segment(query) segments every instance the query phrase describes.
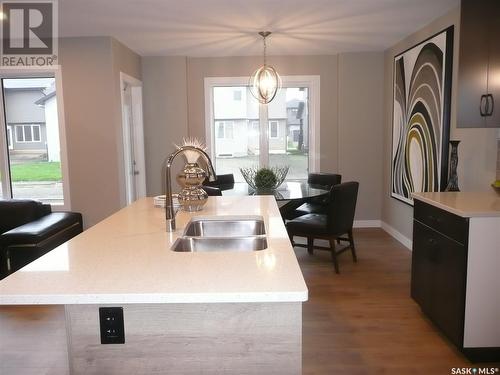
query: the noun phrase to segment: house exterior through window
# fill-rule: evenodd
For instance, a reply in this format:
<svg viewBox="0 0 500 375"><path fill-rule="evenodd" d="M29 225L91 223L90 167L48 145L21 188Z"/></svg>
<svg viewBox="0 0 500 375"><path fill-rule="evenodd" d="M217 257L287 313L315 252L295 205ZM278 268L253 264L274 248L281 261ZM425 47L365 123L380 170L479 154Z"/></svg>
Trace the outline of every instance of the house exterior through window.
<svg viewBox="0 0 500 375"><path fill-rule="evenodd" d="M277 94L273 101L267 105L259 103L251 94L247 86L248 77L224 78L205 78L205 97L207 118L206 123L206 139L212 161L218 174L232 173L237 181L244 181L240 171L240 167L261 166L281 166L286 165L290 167L287 180L307 179L309 171L319 170L317 158L319 154L319 128L315 125L319 118L319 77L310 76L311 80L285 77L283 87ZM311 93L316 101L311 104ZM315 150L311 157L311 149Z"/></svg>

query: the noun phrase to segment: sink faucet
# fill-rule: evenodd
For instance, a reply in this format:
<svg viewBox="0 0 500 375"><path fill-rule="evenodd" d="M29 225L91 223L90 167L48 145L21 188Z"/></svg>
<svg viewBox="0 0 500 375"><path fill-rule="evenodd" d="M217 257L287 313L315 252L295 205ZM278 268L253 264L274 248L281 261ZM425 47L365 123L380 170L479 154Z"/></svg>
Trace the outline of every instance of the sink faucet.
<svg viewBox="0 0 500 375"><path fill-rule="evenodd" d="M166 211L165 209L166 217L166 231L169 232L175 231L176 227L175 218L176 212L173 206L172 192L171 179L171 167L174 160L177 155L186 151L193 151L198 153L204 158L208 168L208 177L210 181L215 181L215 174L213 166L211 161L207 153L203 150L194 146L186 145L181 147L180 147L170 155L167 161L166 168Z"/></svg>

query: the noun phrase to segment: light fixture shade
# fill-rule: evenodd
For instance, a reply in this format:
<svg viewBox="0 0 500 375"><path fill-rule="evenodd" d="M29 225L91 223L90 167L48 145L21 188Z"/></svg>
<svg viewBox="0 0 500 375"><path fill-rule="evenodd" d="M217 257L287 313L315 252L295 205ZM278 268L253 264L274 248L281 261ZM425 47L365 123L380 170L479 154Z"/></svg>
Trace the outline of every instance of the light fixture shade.
<svg viewBox="0 0 500 375"><path fill-rule="evenodd" d="M253 73L250 79L249 83L250 91L255 98L262 104L266 104L272 101L282 86L282 82L281 78L275 69L271 66L263 65Z"/></svg>

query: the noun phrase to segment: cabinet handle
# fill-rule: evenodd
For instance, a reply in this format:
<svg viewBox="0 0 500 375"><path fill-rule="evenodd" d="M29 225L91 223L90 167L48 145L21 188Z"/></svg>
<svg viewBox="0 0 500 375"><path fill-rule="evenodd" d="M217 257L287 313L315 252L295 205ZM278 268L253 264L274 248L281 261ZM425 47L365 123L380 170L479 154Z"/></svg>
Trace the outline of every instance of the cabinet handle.
<svg viewBox="0 0 500 375"><path fill-rule="evenodd" d="M487 94L487 116L491 116L493 115L494 107L494 98L492 94ZM491 104L491 109L490 106L490 102ZM491 101L489 100L490 98L491 100Z"/></svg>
<svg viewBox="0 0 500 375"><path fill-rule="evenodd" d="M487 102L487 96L483 94L482 96L481 94L480 104L480 108L479 106L480 111L480 115L483 117L486 116Z"/></svg>

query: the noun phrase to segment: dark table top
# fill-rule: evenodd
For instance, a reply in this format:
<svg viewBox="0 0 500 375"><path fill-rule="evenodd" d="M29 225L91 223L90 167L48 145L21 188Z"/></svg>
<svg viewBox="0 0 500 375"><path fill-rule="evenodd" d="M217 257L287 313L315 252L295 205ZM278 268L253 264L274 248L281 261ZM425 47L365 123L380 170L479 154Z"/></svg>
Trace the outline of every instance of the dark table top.
<svg viewBox="0 0 500 375"><path fill-rule="evenodd" d="M328 187L310 184L306 180L302 181L286 181L273 192L257 192L250 187L246 182L238 182L231 185L222 185L220 186L223 196L228 195L274 195L277 201L292 200L301 200L328 194L329 190Z"/></svg>

